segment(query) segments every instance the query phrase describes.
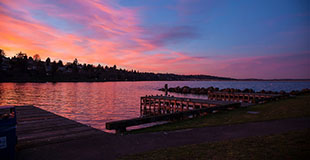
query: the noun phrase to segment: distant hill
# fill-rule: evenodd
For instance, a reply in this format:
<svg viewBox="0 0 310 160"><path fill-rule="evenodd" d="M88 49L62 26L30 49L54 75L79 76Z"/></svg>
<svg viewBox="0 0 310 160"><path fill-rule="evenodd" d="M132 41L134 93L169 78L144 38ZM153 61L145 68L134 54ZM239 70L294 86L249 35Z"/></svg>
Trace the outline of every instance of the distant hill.
<svg viewBox="0 0 310 160"><path fill-rule="evenodd" d="M51 62L50 58L48 58L44 61L40 60L40 56L36 55L33 57L28 57L26 53L19 52L17 55L11 58L5 56L4 52L0 48L0 82L93 82L116 81L182 81L195 80L199 81L206 80L237 80L231 78L211 76L209 75L183 75L146 72L141 72L134 70L118 69L115 64L113 67L99 65L95 66L91 64L79 64L77 58L71 63L62 64L64 63L60 60Z"/></svg>

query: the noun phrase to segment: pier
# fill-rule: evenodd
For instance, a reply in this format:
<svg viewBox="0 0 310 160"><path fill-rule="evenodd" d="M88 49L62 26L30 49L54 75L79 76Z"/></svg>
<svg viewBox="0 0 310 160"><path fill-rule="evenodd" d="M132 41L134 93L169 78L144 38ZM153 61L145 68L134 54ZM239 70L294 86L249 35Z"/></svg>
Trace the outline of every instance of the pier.
<svg viewBox="0 0 310 160"><path fill-rule="evenodd" d="M181 112L197 109L208 108L217 106L226 105L236 104L237 102L222 101L212 100L199 99L189 98L185 98L169 96L156 95L156 96L150 95L152 96L145 96L140 98L140 115L142 116L155 115L168 114L172 113Z"/></svg>
<svg viewBox="0 0 310 160"><path fill-rule="evenodd" d="M157 95L155 96L145 96L140 98L140 117L126 120L115 121L106 123L106 129L112 130L116 130L116 133L121 133L126 132L126 128L131 126L135 126L148 123L163 121L179 120L185 118L213 113L214 111L224 110L232 108L236 108L241 106L241 103L236 102L222 101L208 100L200 99L186 98L167 96Z"/></svg>
<svg viewBox="0 0 310 160"><path fill-rule="evenodd" d="M40 145L69 141L69 140L78 139L85 137L93 136L97 134L101 134L105 132L103 132L94 128L63 117L59 116L55 114L39 108L34 106L16 106L17 122L17 126L16 131L18 139L17 149L20 149L32 147Z"/></svg>
<svg viewBox="0 0 310 160"><path fill-rule="evenodd" d="M240 107L240 103L233 103L229 104L221 105L210 107L195 109L185 110L181 112L168 113L164 114L156 115L152 115L136 118L125 120L115 121L106 123L106 129L112 130L116 130L116 133L121 133L126 132L126 128L131 126L135 126L148 123L163 121L181 120L182 119L187 118L190 116L197 116L201 115L210 114L214 112L215 111L226 110L230 108L236 108Z"/></svg>
<svg viewBox="0 0 310 160"><path fill-rule="evenodd" d="M217 141L221 141L229 139L257 136L262 136L309 128L309 118L291 118L279 120L271 120L260 122L249 122L242 124L223 125L217 126L197 128L175 131L169 131L153 133L149 133L122 135L116 135L104 132L44 110L34 106L18 106L16 109L18 123L17 128L18 143L17 148L17 159L24 159L38 160L45 159L116 159L123 155L134 154L149 151L157 149L185 145ZM145 121L151 121L153 117L157 117L165 119L170 115L175 115L175 117L180 117L188 115L199 114L203 113L212 114L214 110L224 110L235 106L225 105L218 106L173 113L159 116L142 117L145 119L138 119L137 124L133 119L130 125L136 125ZM123 124L114 122L109 126L112 128ZM241 103L232 103L232 105L237 104Z"/></svg>
<svg viewBox="0 0 310 160"><path fill-rule="evenodd" d="M239 102L252 103L262 103L271 100L279 98L283 96L279 94L273 94L255 93L239 93L219 92L210 92L208 93L208 97L210 100L225 101Z"/></svg>

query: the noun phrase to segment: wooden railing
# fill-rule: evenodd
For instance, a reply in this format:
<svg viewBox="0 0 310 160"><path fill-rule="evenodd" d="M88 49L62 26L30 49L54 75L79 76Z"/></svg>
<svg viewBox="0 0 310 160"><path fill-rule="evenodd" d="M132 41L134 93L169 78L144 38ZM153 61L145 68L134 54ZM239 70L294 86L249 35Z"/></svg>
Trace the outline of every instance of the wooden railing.
<svg viewBox="0 0 310 160"><path fill-rule="evenodd" d="M237 102L220 101L201 99L186 98L167 96L161 96L155 95L157 96L147 96L141 97L140 102L140 114L141 116L150 115L155 115L168 114L178 112L189 111L189 110L206 108L213 107L221 105L227 105L236 103Z"/></svg>
<svg viewBox="0 0 310 160"><path fill-rule="evenodd" d="M116 130L116 133L121 133L126 132L126 128L131 126L135 126L148 123L163 121L177 120L191 116L196 116L200 115L204 113L212 113L215 111L221 110L225 110L229 108L235 108L240 107L241 103L234 103L232 104L222 105L213 107L197 109L190 110L181 112L177 112L173 113L151 116L136 118L125 120L115 121L106 123L106 129L111 130Z"/></svg>

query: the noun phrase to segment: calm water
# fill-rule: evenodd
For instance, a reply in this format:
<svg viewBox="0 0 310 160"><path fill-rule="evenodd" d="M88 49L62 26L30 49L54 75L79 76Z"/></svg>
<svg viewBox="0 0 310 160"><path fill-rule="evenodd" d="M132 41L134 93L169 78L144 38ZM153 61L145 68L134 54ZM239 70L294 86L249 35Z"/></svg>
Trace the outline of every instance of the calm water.
<svg viewBox="0 0 310 160"><path fill-rule="evenodd" d="M219 81L174 81L164 82L115 82L93 83L0 83L0 105L34 105L57 114L91 126L100 129L105 130L105 122L109 121L139 117L139 102L141 96L150 95L162 94L164 93L157 90L163 87L166 83L171 87L182 86L186 85L192 87L210 87L210 86L222 88L237 88L242 89L247 88L251 88L258 91L263 89L266 90L278 91L283 90L287 91L296 90L300 90L304 88L310 88L310 82L255 82ZM176 96L181 96L195 98L208 98L205 96L199 96L175 94L170 94Z"/></svg>

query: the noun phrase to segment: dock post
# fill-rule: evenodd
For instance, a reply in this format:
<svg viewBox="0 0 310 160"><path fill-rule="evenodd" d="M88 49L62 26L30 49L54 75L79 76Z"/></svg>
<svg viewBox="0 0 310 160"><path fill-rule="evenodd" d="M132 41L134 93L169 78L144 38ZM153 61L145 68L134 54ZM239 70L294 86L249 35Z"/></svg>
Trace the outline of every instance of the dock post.
<svg viewBox="0 0 310 160"><path fill-rule="evenodd" d="M147 99L148 103L148 115L151 111L151 99L149 98Z"/></svg>
<svg viewBox="0 0 310 160"><path fill-rule="evenodd" d="M171 106L171 100L169 100L168 105L168 109L166 110L168 114L169 112L170 114Z"/></svg>
<svg viewBox="0 0 310 160"><path fill-rule="evenodd" d="M154 99L153 107L155 107L153 109L155 115L156 113L156 104L157 98Z"/></svg>
<svg viewBox="0 0 310 160"><path fill-rule="evenodd" d="M159 114L163 114L161 112L161 98L159 98L158 110Z"/></svg>
<svg viewBox="0 0 310 160"><path fill-rule="evenodd" d="M144 114L146 114L147 108L146 97L143 98L144 112L143 110Z"/></svg>
<svg viewBox="0 0 310 160"><path fill-rule="evenodd" d="M250 103L250 94L248 94L248 103Z"/></svg>
<svg viewBox="0 0 310 160"><path fill-rule="evenodd" d="M256 102L255 93L253 96L252 103L255 103Z"/></svg>
<svg viewBox="0 0 310 160"><path fill-rule="evenodd" d="M186 107L187 110L189 110L189 100L187 100Z"/></svg>
<svg viewBox="0 0 310 160"><path fill-rule="evenodd" d="M142 96L140 99L140 116L142 116Z"/></svg>
<svg viewBox="0 0 310 160"><path fill-rule="evenodd" d="M183 100L181 100L180 105L181 106L179 106L181 111L183 112Z"/></svg>

